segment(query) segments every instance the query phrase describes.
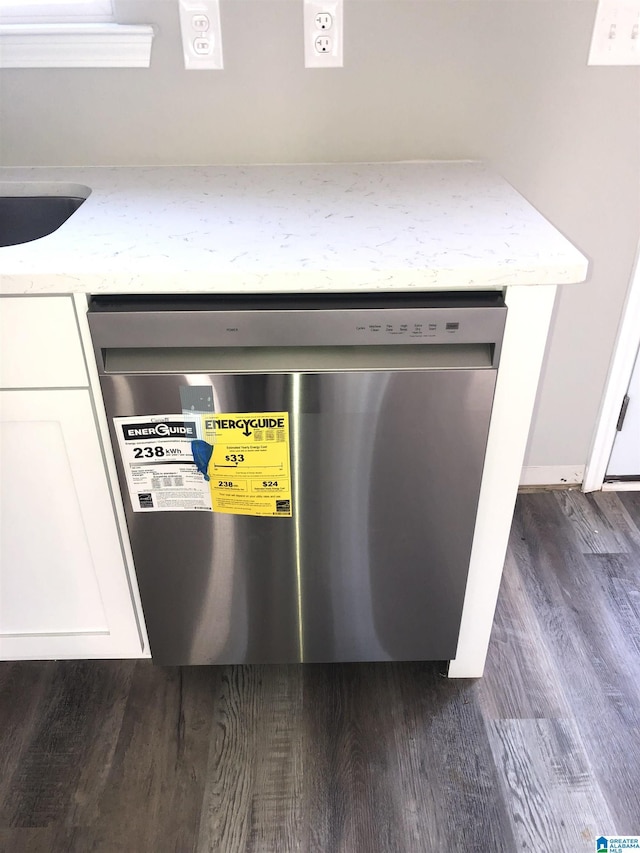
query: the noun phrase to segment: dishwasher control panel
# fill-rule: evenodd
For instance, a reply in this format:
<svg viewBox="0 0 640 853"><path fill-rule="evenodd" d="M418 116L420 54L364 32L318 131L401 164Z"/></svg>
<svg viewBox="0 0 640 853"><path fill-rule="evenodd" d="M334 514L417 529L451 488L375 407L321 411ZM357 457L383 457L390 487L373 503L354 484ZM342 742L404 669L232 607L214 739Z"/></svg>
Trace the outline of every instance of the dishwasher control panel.
<svg viewBox="0 0 640 853"><path fill-rule="evenodd" d="M336 296L322 295L225 297L93 297L88 312L96 328L106 325L120 329L118 336L136 341L137 346L325 346L374 344L457 341L461 343L494 342L502 336L507 310L500 291L474 294L457 293L350 296L346 294Z"/></svg>
<svg viewBox="0 0 640 853"><path fill-rule="evenodd" d="M486 293L392 294L357 296L345 294L336 296L312 295L285 296L139 297L93 297L89 309L89 322L98 356L103 349L174 349L293 348L397 346L444 344L454 345L481 344L491 347L496 364L505 325L507 309L500 291Z"/></svg>
<svg viewBox="0 0 640 853"><path fill-rule="evenodd" d="M404 318L400 318L394 322L378 323L358 323L355 327L356 336L369 335L380 338L389 338L401 337L414 339L435 338L444 333L447 337L455 335L461 331L461 325L460 320L453 319L449 320L445 318L439 322L435 319L431 320L428 318L417 321L413 319L408 321Z"/></svg>

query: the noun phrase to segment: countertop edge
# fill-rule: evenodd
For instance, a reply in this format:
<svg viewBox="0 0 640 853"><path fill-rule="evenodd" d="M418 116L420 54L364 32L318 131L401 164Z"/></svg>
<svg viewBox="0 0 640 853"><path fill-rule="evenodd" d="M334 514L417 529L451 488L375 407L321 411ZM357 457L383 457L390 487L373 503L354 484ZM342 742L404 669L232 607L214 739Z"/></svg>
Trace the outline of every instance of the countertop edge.
<svg viewBox="0 0 640 853"><path fill-rule="evenodd" d="M478 275L461 274L459 270L441 271L418 270L393 272L383 271L377 276L370 271L321 272L268 272L262 275L237 273L231 274L196 272L173 274L152 273L132 275L0 274L0 295L95 293L120 293L133 294L156 293L243 293L248 294L279 293L358 292L371 291L382 292L415 291L476 290L502 289L509 286L522 286L579 284L585 282L588 272L588 261L584 260L571 265L540 265L530 269L496 270L478 269Z"/></svg>

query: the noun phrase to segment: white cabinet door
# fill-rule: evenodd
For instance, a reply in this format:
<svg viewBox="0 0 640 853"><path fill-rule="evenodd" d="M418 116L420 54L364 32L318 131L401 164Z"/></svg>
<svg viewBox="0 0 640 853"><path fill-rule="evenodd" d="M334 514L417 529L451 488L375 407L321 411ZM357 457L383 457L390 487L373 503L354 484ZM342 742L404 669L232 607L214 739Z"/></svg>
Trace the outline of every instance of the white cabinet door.
<svg viewBox="0 0 640 853"><path fill-rule="evenodd" d="M56 390L18 391L0 390L0 659L24 659L141 657L142 646L94 418L89 390Z"/></svg>

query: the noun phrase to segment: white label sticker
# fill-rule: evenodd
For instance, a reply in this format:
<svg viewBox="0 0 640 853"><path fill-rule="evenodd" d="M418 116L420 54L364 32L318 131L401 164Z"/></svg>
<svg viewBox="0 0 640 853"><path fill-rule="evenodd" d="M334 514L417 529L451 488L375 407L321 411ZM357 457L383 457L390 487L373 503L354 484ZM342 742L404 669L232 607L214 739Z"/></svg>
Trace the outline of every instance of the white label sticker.
<svg viewBox="0 0 640 853"><path fill-rule="evenodd" d="M113 418L133 512L143 512L199 510L212 511L211 490L194 463L191 444L198 436L199 421L184 415L149 415Z"/></svg>

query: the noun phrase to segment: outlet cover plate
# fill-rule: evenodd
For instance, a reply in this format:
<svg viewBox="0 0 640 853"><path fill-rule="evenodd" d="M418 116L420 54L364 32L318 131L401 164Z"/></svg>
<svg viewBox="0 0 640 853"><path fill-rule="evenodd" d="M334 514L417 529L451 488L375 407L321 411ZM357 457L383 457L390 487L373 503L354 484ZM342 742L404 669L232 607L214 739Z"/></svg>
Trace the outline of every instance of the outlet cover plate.
<svg viewBox="0 0 640 853"><path fill-rule="evenodd" d="M179 12L185 68L189 70L223 70L223 61L219 4L219 0L179 0Z"/></svg>
<svg viewBox="0 0 640 853"><path fill-rule="evenodd" d="M597 8L589 56L588 65L626 66L640 66L640 0L599 0Z"/></svg>
<svg viewBox="0 0 640 853"><path fill-rule="evenodd" d="M304 0L304 48L305 68L336 68L343 67L343 45L344 29L343 0Z"/></svg>

